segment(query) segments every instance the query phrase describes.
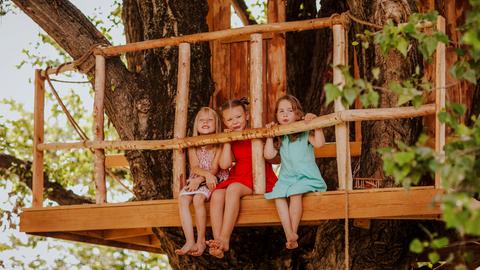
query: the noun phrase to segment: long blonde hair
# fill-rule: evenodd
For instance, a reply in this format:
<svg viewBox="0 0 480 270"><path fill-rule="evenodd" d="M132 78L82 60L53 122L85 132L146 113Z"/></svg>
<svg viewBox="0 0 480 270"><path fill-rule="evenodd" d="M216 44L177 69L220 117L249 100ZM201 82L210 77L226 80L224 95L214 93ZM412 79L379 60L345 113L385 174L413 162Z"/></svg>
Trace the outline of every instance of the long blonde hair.
<svg viewBox="0 0 480 270"><path fill-rule="evenodd" d="M219 117L216 111L209 107L204 107L200 108L196 115L195 120L194 118L194 123L193 127L192 136L198 136L198 122L200 113L203 112L212 113L214 117L215 127L215 133L220 133L221 131L221 122Z"/></svg>

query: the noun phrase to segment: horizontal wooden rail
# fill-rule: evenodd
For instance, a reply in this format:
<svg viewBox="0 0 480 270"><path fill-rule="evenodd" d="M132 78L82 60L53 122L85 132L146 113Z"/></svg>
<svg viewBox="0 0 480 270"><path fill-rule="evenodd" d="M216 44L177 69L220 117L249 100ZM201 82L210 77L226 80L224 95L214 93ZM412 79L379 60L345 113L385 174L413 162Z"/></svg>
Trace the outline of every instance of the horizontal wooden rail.
<svg viewBox="0 0 480 270"><path fill-rule="evenodd" d="M38 144L38 150L53 150L89 148L96 149L141 150L161 150L178 149L210 144L224 143L239 140L262 138L291 134L319 128L323 128L335 125L342 122L354 121L377 120L385 120L416 117L435 114L435 104L427 104L418 108L410 107L362 109L347 110L317 117L308 123L301 121L286 125L282 125L271 128L260 128L252 129L236 132L206 135L184 138L185 139L125 141L110 141L98 142L90 141L63 143L46 143Z"/></svg>
<svg viewBox="0 0 480 270"><path fill-rule="evenodd" d="M78 71L74 64L72 63L66 63L56 67L50 68L47 70L43 70L42 69L41 74L44 78L48 73L48 75L57 74L70 71Z"/></svg>
<svg viewBox="0 0 480 270"><path fill-rule="evenodd" d="M112 56L124 53L169 46L179 45L181 43L193 43L226 39L230 39L241 36L244 36L256 33L273 33L310 30L315 29L330 27L334 24L339 24L343 23L345 19L341 16L333 16L335 17L321 18L308 20L257 25L252 25L240 28L201 33L183 36L172 37L132 43L124 45L114 46L98 49L94 52L108 56Z"/></svg>

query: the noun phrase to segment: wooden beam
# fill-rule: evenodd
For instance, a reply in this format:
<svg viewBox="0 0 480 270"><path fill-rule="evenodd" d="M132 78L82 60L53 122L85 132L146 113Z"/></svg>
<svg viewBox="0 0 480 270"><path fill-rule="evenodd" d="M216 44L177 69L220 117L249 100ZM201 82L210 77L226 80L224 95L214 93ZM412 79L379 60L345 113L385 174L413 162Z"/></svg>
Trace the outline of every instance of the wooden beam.
<svg viewBox="0 0 480 270"><path fill-rule="evenodd" d="M249 36L251 36L249 33L248 35L244 35L238 36L233 37L220 40L220 43L223 44L228 44L232 43L245 42L250 41L251 37ZM262 35L262 39L265 40L272 39L275 34L271 33L265 33L263 34Z"/></svg>
<svg viewBox="0 0 480 270"><path fill-rule="evenodd" d="M344 189L351 190L353 182L352 177L349 148L348 146L349 140L349 136L348 125L345 123L340 123L335 126L335 131L337 155L337 164L339 189ZM346 35L344 27L340 24L337 24L332 27L333 31L333 69L333 83L336 85L343 86L345 82L344 78L339 67L347 65L346 50ZM335 106L335 112L345 111L345 107L343 105L340 97L335 100L334 108Z"/></svg>
<svg viewBox="0 0 480 270"><path fill-rule="evenodd" d="M69 62L71 63L65 63L57 67L50 68L47 70L42 70L41 72L41 76L44 77L48 74L49 75L56 74L54 75L59 74L64 72L73 71L79 72L81 71L77 69L74 64L74 63Z"/></svg>
<svg viewBox="0 0 480 270"><path fill-rule="evenodd" d="M263 99L262 78L263 74L262 51L262 47L263 43L261 34L252 34L250 44L250 98L251 104L250 109L251 127L256 128L261 128L263 125ZM261 194L265 193L265 163L263 155L263 140L259 139L253 139L251 144L252 150L252 172L254 181L253 186L255 194Z"/></svg>
<svg viewBox="0 0 480 270"><path fill-rule="evenodd" d="M216 144L240 140L262 138L291 134L318 128L323 128L335 125L342 122L363 120L384 120L416 117L434 114L435 108L435 104L421 105L419 108L409 107L370 109L348 110L343 111L320 116L312 120L307 124L303 121L299 121L291 124L278 126L272 129L264 128L249 129L244 131L189 137L182 139L158 140L136 141L106 141L102 142L88 141L61 143L43 143L38 145L38 150L51 150L93 148L128 150L142 149L161 150L177 149L210 144Z"/></svg>
<svg viewBox="0 0 480 270"><path fill-rule="evenodd" d="M129 166L129 164L126 158L123 154L116 154L112 155L106 155L105 160L105 164L106 168L128 168Z"/></svg>
<svg viewBox="0 0 480 270"><path fill-rule="evenodd" d="M104 138L104 107L105 85L105 57L101 55L95 55L96 62L95 69L95 84L94 107L93 111L94 119L93 129L94 137L94 142L99 143L103 142ZM105 203L106 201L105 165L105 156L104 149L94 149L94 176L96 191L96 203Z"/></svg>
<svg viewBox="0 0 480 270"><path fill-rule="evenodd" d="M274 120L274 112L276 101L282 96L286 94L286 48L285 33L277 33L273 35L272 39L266 42L267 46L267 83L266 96L267 110L268 108L266 122L270 122ZM267 19L268 23L276 23L285 21L285 0L269 0L267 6Z"/></svg>
<svg viewBox="0 0 480 270"><path fill-rule="evenodd" d="M50 232L48 233L34 233L33 235L56 238L66 240L93 244L109 246L127 249L131 249L135 250L152 252L157 253L164 253L164 250L159 248L141 245L129 243L124 243L116 241L110 240L106 240L90 236L80 235L76 233L62 232Z"/></svg>
<svg viewBox="0 0 480 270"><path fill-rule="evenodd" d="M121 203L47 207L49 208L30 208L22 209L20 216L20 231L29 233L42 232L63 232L85 230L106 230L163 227L176 227L180 226L177 200L163 200ZM427 219L441 214L440 204L433 201L443 192L432 187L415 187L408 190L400 188L357 190L350 191L348 206L350 218L406 218L423 216ZM344 193L340 191L330 191L321 193L313 193L305 196L303 201L304 213L302 217L302 224L313 224L323 220L336 219L341 219L345 217L345 206ZM262 195L253 195L242 198L238 226L249 226L280 225L274 202L270 200L265 200Z"/></svg>
<svg viewBox="0 0 480 270"><path fill-rule="evenodd" d="M114 240L118 239L135 237L152 235L153 233L151 228L136 228L134 229L127 229L111 230L107 230L103 232L103 238L107 240Z"/></svg>
<svg viewBox="0 0 480 270"><path fill-rule="evenodd" d="M230 0L231 3L235 11L235 12L240 19L243 25L245 26L250 25L250 22L249 15L247 12L246 7L247 9L245 2L241 0Z"/></svg>
<svg viewBox="0 0 480 270"><path fill-rule="evenodd" d="M445 153L443 149L445 144L446 132L446 128L445 123L441 123L438 116L440 112L445 110L446 76L446 70L445 43L439 42L436 49L435 62L435 73L436 71L435 80L435 108L436 112L435 123L435 151L442 156L442 161ZM437 28L439 32L445 33L445 19L441 16L437 16ZM437 170L435 174L435 187L441 188L441 176L439 171Z"/></svg>
<svg viewBox="0 0 480 270"><path fill-rule="evenodd" d="M35 70L35 78L34 123L33 146L33 172L32 179L33 177L32 188L32 207L43 207L44 176L44 154L43 150L38 149L38 145L44 143L44 114L45 92L45 82L44 78L41 74L41 70Z"/></svg>
<svg viewBox="0 0 480 270"><path fill-rule="evenodd" d="M326 143L326 144L319 148L314 148L314 153L316 158L321 158L336 157L336 143ZM362 142L358 142L354 141L353 142L349 142L349 144L350 152L351 156L360 156L361 154L361 150Z"/></svg>
<svg viewBox="0 0 480 270"><path fill-rule="evenodd" d="M190 58L191 54L190 49L190 44L186 43L181 43L179 47L178 73L177 84L176 104L174 126L174 139L181 139L186 136L187 126L188 106L190 74ZM173 151L173 174L172 189L174 198L177 198L181 188L182 188L185 183L186 177L186 160L185 151L182 149L177 149Z"/></svg>
<svg viewBox="0 0 480 270"><path fill-rule="evenodd" d="M106 56L112 56L124 53L156 48L161 47L178 45L181 43L194 43L210 41L257 33L276 33L294 31L300 31L316 29L329 27L333 24L337 24L344 23L342 16L336 16L334 17L322 18L299 21L247 26L242 28L230 29L204 33L158 39L127 44L125 45L113 46L105 48L100 48L93 52L97 54L103 53Z"/></svg>

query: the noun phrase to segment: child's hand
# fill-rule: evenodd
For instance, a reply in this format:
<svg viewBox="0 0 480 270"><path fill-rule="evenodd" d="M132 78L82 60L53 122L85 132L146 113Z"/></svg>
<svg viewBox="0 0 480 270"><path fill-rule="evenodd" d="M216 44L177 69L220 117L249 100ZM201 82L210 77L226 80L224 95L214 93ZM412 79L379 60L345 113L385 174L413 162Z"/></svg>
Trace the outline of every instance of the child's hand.
<svg viewBox="0 0 480 270"><path fill-rule="evenodd" d="M265 125L266 128L271 128L276 126L278 125L274 122L271 122ZM272 136L273 137L268 137L270 138L274 137Z"/></svg>
<svg viewBox="0 0 480 270"><path fill-rule="evenodd" d="M271 122L265 125L266 128L271 128L277 125L275 122Z"/></svg>
<svg viewBox="0 0 480 270"><path fill-rule="evenodd" d="M211 174L210 174L206 177L206 181L207 187L210 189L208 190L212 190L216 187L217 181L217 177Z"/></svg>
<svg viewBox="0 0 480 270"><path fill-rule="evenodd" d="M201 183L203 182L203 178L201 177L195 177L197 178L190 179L190 181L188 185L186 187L186 191L191 192L196 191Z"/></svg>
<svg viewBox="0 0 480 270"><path fill-rule="evenodd" d="M224 128L224 133L229 133L233 131L234 130L226 128L225 130Z"/></svg>
<svg viewBox="0 0 480 270"><path fill-rule="evenodd" d="M311 113L307 113L304 117L305 123L307 123L311 121L312 120L317 117L315 114Z"/></svg>

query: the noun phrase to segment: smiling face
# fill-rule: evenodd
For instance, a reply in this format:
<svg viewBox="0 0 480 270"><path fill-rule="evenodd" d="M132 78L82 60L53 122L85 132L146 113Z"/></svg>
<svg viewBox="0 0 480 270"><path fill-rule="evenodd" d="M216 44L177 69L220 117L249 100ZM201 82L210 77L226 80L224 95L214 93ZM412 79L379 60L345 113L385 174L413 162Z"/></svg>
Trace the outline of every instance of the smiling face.
<svg viewBox="0 0 480 270"><path fill-rule="evenodd" d="M280 100L278 104L276 116L278 123L282 125L291 123L297 121L297 114L293 107L291 102L285 99L281 100Z"/></svg>
<svg viewBox="0 0 480 270"><path fill-rule="evenodd" d="M233 131L240 131L245 129L247 125L248 117L248 113L244 110L242 106L236 106L225 109L222 111L223 121L227 128Z"/></svg>
<svg viewBox="0 0 480 270"><path fill-rule="evenodd" d="M197 117L196 120L197 121L196 126L198 134L203 135L214 133L216 130L216 117L212 111L207 110L203 110L199 112Z"/></svg>

